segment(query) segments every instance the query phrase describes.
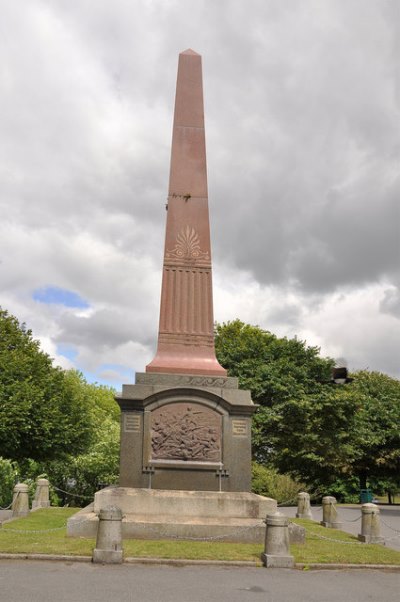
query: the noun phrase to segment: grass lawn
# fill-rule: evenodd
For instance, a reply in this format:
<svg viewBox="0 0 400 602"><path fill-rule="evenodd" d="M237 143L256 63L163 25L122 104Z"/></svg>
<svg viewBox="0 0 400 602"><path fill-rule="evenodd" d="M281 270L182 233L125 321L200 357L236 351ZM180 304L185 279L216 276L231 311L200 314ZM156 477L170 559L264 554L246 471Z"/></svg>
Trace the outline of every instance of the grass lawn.
<svg viewBox="0 0 400 602"><path fill-rule="evenodd" d="M4 524L0 531L0 552L15 553L34 553L91 556L95 543L94 539L66 537L66 520L76 512L77 508L51 508L35 511L27 517ZM296 562L308 564L315 563L335 563L384 564L400 565L400 552L375 545L357 544L356 538L341 531L327 529L311 521L297 519L293 521L307 528L306 545L292 545L291 550ZM124 540L123 544L125 557L152 557L176 559L187 559L260 561L260 555L264 547L257 544L246 544L215 542L164 540L140 540ZM321 539L321 536L339 540L339 543Z"/></svg>

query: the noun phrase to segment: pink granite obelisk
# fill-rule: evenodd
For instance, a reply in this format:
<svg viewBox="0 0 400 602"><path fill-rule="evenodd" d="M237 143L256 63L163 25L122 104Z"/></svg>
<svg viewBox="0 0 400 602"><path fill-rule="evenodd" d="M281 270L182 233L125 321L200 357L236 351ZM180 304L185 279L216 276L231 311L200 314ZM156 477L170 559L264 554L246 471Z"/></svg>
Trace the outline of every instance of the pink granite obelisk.
<svg viewBox="0 0 400 602"><path fill-rule="evenodd" d="M201 56L189 49L179 55L172 144L162 285L157 355L146 367L146 372L214 375L226 376L226 370L217 362L214 345L211 258L204 119Z"/></svg>

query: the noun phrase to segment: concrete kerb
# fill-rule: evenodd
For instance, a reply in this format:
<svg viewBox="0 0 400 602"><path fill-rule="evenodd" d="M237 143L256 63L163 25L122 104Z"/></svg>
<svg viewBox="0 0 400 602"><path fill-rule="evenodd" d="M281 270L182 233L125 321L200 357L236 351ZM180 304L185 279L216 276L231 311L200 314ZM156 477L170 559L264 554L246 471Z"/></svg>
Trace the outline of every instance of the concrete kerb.
<svg viewBox="0 0 400 602"><path fill-rule="evenodd" d="M152 557L128 557L124 559L124 564L136 564L180 566L232 566L251 567L262 568L261 562L257 561L238 561L206 560L180 559L168 559ZM333 563L329 564L319 563L295 563L292 570L349 570L358 569L400 572L400 565L374 564L347 564ZM5 560L30 560L45 561L68 562L92 562L92 556L55 555L51 554L24 554L0 553L0 561Z"/></svg>

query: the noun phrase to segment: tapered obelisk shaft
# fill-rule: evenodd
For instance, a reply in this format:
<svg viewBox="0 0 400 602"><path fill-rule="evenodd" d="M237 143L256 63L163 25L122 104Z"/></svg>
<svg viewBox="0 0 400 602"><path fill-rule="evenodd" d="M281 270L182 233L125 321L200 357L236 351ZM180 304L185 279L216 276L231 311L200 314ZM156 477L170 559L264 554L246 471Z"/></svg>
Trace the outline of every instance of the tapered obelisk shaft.
<svg viewBox="0 0 400 602"><path fill-rule="evenodd" d="M191 49L179 54L179 61L175 105L167 215L160 316L157 355L146 368L147 372L183 373L226 376L226 370L221 367L216 358L214 345L210 234L209 222L205 138L201 57Z"/></svg>

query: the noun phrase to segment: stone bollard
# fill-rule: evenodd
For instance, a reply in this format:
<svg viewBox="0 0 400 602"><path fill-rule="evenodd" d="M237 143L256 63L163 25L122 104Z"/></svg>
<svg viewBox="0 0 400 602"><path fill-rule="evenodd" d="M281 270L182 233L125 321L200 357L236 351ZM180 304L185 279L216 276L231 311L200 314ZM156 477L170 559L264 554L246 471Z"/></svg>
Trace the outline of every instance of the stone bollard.
<svg viewBox="0 0 400 602"><path fill-rule="evenodd" d="M36 488L35 495L34 499L32 503L32 511L40 508L45 508L50 507L49 494L49 481L44 478L38 478L36 481Z"/></svg>
<svg viewBox="0 0 400 602"><path fill-rule="evenodd" d="M267 568L272 567L291 568L294 564L294 558L290 555L289 544L289 539L288 518L280 512L266 515L266 528L265 547L264 551L261 555L261 559L263 563Z"/></svg>
<svg viewBox="0 0 400 602"><path fill-rule="evenodd" d="M326 496L322 498L323 520L319 523L324 527L336 529L342 529L342 523L337 520L336 498L332 496Z"/></svg>
<svg viewBox="0 0 400 602"><path fill-rule="evenodd" d="M312 519L313 517L311 512L310 503L310 495L305 492L299 492L298 495L298 506L296 516L297 518L308 519Z"/></svg>
<svg viewBox="0 0 400 602"><path fill-rule="evenodd" d="M21 517L29 515L29 498L28 494L29 488L27 484L21 483L17 483L14 488L13 492L12 511L12 517Z"/></svg>
<svg viewBox="0 0 400 602"><path fill-rule="evenodd" d="M364 503L361 508L362 513L361 534L357 535L359 540L365 543L369 543L385 545L385 540L380 534L380 510L377 505L370 503Z"/></svg>
<svg viewBox="0 0 400 602"><path fill-rule="evenodd" d="M99 511L99 520L96 543L96 547L93 551L93 555L92 562L97 563L117 564L123 562L122 539L122 513L121 509L115 506L109 506Z"/></svg>

